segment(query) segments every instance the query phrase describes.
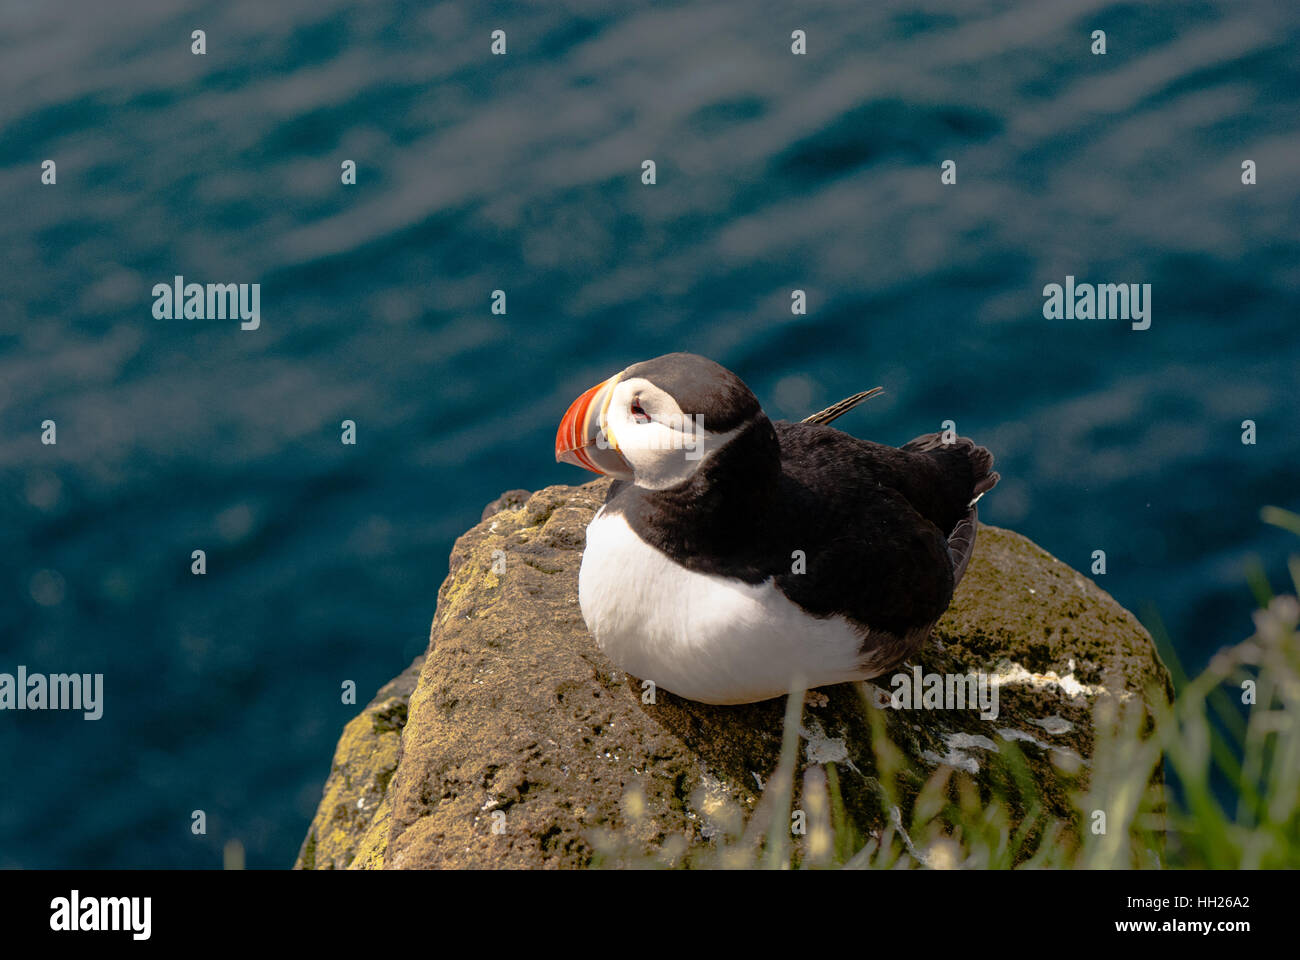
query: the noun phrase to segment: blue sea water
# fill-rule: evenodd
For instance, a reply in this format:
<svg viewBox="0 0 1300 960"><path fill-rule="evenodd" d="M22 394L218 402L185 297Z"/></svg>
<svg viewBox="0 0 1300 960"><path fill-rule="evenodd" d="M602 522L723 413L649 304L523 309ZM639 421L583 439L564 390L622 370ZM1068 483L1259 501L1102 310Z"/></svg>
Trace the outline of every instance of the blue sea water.
<svg viewBox="0 0 1300 960"><path fill-rule="evenodd" d="M888 392L840 423L857 434L896 445L949 419L995 452L1004 481L981 505L983 520L1017 529L1080 570L1106 550L1105 590L1167 634L1188 669L1251 630L1245 563L1257 555L1279 588L1294 540L1258 521L1263 504L1300 508L1300 59L1300 14L1292 4L1055 2L535 4L338 2L12 3L0 9L0 671L103 672L107 699L101 721L57 713L0 713L0 867L218 867L225 842L241 841L250 867L290 866L320 794L337 734L357 708L340 703L340 683L354 680L362 701L423 649L451 543L501 490L585 479L552 459L554 426L574 395L631 362L681 348L707 354L742 374L774 417L796 418L877 383ZM237 321L154 319L151 286L180 274L190 281L261 283L261 329L242 333ZM1152 284L1152 323L1044 319L1042 288L1070 275L1082 282ZM507 56L489 55L490 32L507 30ZM808 55L790 55L791 30L807 30ZM192 550L207 550L208 575L190 575ZM794 288L808 291L808 315L790 314ZM356 447L338 442L343 419L357 422ZM57 446L39 443L44 419L57 421ZM57 185L40 184L42 160L57 161ZM1242 160L1258 163L1258 185L1241 184ZM1107 54L1089 53L1093 29L1107 31ZM957 185L939 183L943 160L957 161ZM492 290L507 291L507 315L490 313ZM339 183L345 159L357 161L357 185ZM193 29L206 30L207 54L190 53ZM657 161L656 185L639 181L644 159ZM191 834L193 810L206 811L208 834ZM1245 419L1257 423L1258 443L1240 442Z"/></svg>

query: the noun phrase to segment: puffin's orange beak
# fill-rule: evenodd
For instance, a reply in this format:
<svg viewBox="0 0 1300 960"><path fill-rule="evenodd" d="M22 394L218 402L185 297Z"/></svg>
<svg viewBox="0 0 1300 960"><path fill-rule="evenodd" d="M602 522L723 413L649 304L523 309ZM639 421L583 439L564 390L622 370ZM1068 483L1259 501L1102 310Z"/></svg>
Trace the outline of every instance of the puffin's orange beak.
<svg viewBox="0 0 1300 960"><path fill-rule="evenodd" d="M606 474L625 479L631 479L633 472L631 466L619 452L614 438L607 436L604 430L604 418L614 386L622 376L619 374L585 391L570 405L557 430L555 448L556 460L572 464L599 474Z"/></svg>

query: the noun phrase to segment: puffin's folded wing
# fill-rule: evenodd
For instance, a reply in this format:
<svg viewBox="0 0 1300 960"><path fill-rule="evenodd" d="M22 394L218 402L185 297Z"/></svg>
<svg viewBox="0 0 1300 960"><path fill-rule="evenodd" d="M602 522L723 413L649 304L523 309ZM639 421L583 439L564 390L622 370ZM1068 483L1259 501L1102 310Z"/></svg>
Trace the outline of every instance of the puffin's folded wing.
<svg viewBox="0 0 1300 960"><path fill-rule="evenodd" d="M953 588L953 570L948 540L938 528L919 514L901 493L884 487L874 490L870 498L837 515L838 529L824 539L809 532L805 545L806 566L801 573L781 573L774 577L783 594L816 616L843 615L864 628L903 638L932 625L949 605Z"/></svg>

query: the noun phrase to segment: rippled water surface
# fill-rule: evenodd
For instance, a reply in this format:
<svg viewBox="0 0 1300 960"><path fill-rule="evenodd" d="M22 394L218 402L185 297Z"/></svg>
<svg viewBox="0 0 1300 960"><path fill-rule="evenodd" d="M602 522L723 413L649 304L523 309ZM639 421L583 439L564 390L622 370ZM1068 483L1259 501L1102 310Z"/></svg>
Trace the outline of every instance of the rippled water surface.
<svg viewBox="0 0 1300 960"><path fill-rule="evenodd" d="M981 509L985 521L1016 528L1081 570L1106 549L1104 587L1151 625L1158 614L1189 667L1250 630L1244 562L1257 554L1280 586L1289 539L1257 521L1262 504L1299 507L1300 233L1300 16L1290 4L938 3L689 3L630 12L619 5L234 2L173 5L127 0L110 4L5 3L0 17L0 669L103 672L108 702L96 723L63 714L0 713L0 866L217 866L224 841L240 839L254 868L290 865L316 803L339 729L356 710L339 702L340 682L354 679L363 700L423 648L451 543L501 490L581 479L551 455L554 424L578 391L634 361L680 348L708 354L742 374L774 417L798 418L846 394L881 383L888 393L840 423L858 434L896 445L949 419L995 451L1004 480ZM150 288L178 274L199 282L260 282L262 328L244 334L235 321L154 320ZM1152 328L1111 320L1044 320L1042 288L1065 280L1152 284ZM508 56L487 55L494 28L508 30ZM808 31L808 56L789 55L793 28ZM1091 29L1107 30L1107 56L1089 54ZM357 421L357 447L338 443L343 418ZM793 288L808 291L808 315L790 315ZM195 548L208 550L207 577L188 572ZM958 185L939 184L942 160L958 161ZM38 442L44 418L58 422L57 447ZM1259 185L1240 184L1241 160L1257 161ZM340 186L342 160L357 161L358 185ZM45 158L57 160L57 186L39 184ZM489 313L492 290L508 292L508 314ZM194 28L207 30L207 55L189 53ZM207 811L208 835L190 835L194 809ZM640 184L642 160L658 163L657 185ZM1242 420L1257 421L1258 444L1240 443Z"/></svg>

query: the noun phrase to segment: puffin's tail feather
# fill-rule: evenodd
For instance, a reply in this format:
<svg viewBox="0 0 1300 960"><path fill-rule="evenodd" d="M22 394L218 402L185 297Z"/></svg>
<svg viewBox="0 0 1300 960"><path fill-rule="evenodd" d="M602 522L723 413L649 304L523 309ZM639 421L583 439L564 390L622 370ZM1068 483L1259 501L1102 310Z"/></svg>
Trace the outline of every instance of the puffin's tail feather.
<svg viewBox="0 0 1300 960"><path fill-rule="evenodd" d="M948 536L948 544L954 570L954 586L959 583L973 554L978 526L977 503L981 497L998 483L1000 476L993 468L994 458L989 450L964 437L944 443L943 433L936 432L918 437L903 445L901 449L919 453L943 449L959 451L965 454L970 464L972 475L971 497L967 515L959 521Z"/></svg>
<svg viewBox="0 0 1300 960"><path fill-rule="evenodd" d="M855 394L805 418L802 423L828 424L863 402L883 392L883 387L876 387L869 390Z"/></svg>
<svg viewBox="0 0 1300 960"><path fill-rule="evenodd" d="M901 449L911 452L920 453L939 450L950 450L965 453L972 471L972 489L969 503L972 507L983 495L994 487L1000 479L1000 475L993 470L994 458L991 452L986 448L965 437L960 437L945 443L943 433L937 432L920 436L902 445Z"/></svg>
<svg viewBox="0 0 1300 960"><path fill-rule="evenodd" d="M977 508L973 506L967 516L960 521L948 538L948 546L953 565L954 588L960 583L973 553L978 527Z"/></svg>

